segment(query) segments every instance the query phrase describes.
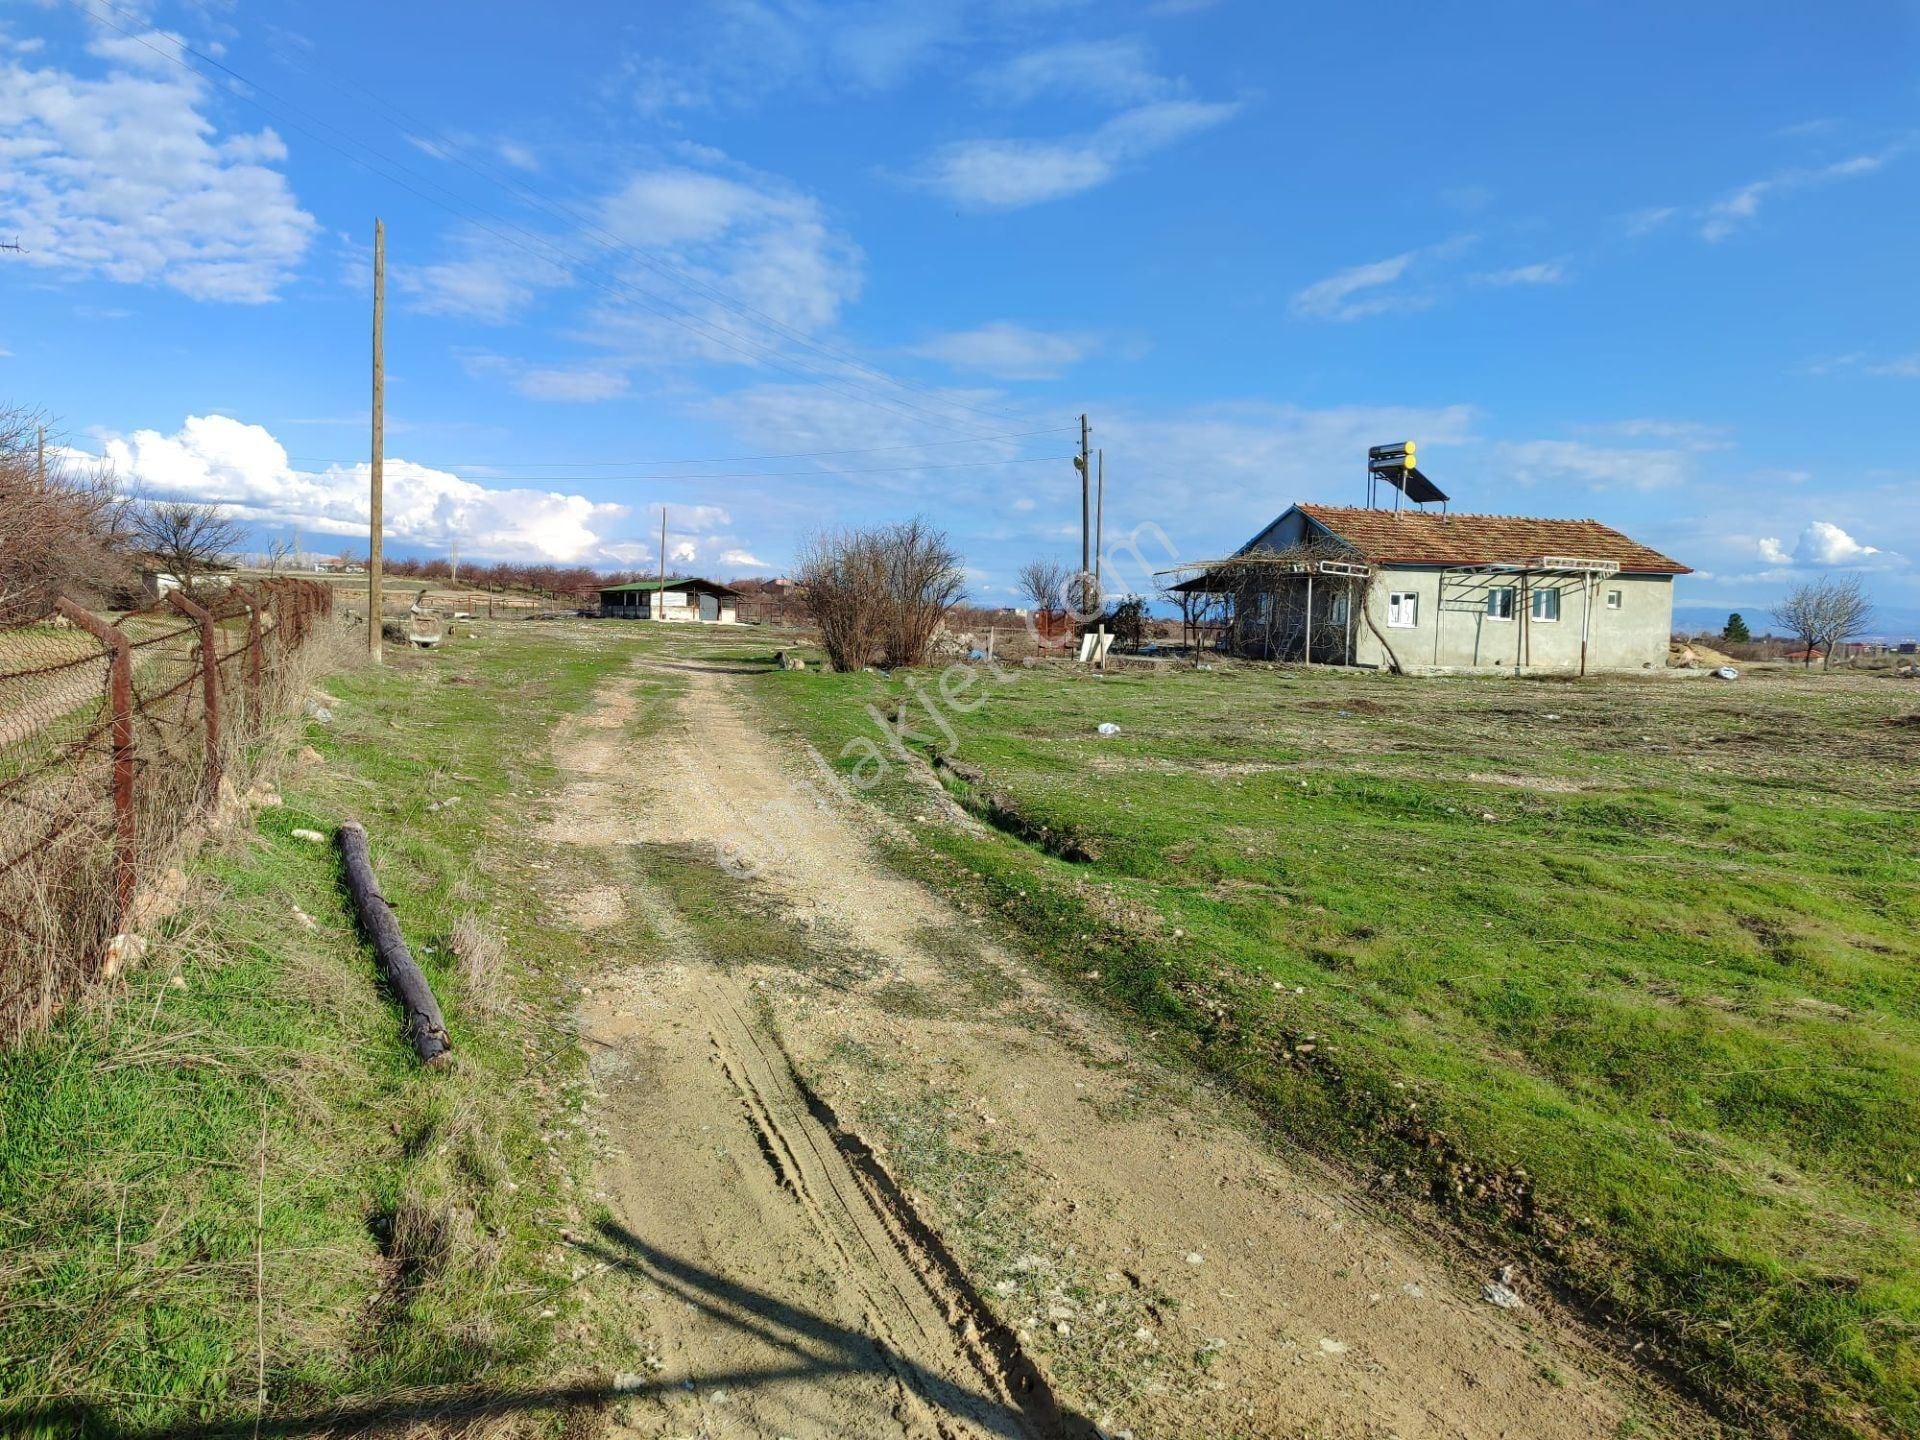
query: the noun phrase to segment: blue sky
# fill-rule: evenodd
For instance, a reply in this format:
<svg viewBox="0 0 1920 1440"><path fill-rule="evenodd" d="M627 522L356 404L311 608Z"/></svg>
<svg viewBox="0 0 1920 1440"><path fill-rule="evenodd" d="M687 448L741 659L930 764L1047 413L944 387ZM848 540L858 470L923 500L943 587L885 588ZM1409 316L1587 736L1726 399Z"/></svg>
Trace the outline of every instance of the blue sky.
<svg viewBox="0 0 1920 1440"><path fill-rule="evenodd" d="M1906 3L1287 7L1244 0L1079 4L1063 0L735 0L703 5L500 5L17 0L0 6L0 236L26 248L0 255L0 395L51 410L72 439L151 492L225 500L258 527L332 550L363 534L372 220L388 223L388 512L393 549L651 566L664 501L675 564L717 575L778 572L818 528L928 513L962 545L978 599L1004 599L1023 559L1078 556L1078 483L1066 460L1082 410L1107 454L1109 536L1156 525L1149 557L1222 554L1295 499L1357 502L1367 444L1410 437L1459 510L1601 517L1694 566L1680 603L1760 610L1798 575L1860 568L1895 629L1920 629L1920 467L1912 437L1920 407L1920 7Z"/></svg>

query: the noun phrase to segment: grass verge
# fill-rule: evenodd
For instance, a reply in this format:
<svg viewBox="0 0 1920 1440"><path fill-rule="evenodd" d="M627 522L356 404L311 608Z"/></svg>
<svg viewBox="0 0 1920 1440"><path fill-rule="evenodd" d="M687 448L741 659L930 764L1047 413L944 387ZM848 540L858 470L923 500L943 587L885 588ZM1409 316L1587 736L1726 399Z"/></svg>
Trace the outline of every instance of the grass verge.
<svg viewBox="0 0 1920 1440"><path fill-rule="evenodd" d="M873 721L907 706L920 759L953 747L975 780L945 777L962 802L1016 835L927 824L897 853L903 867L991 905L1019 944L1157 1035L1159 1044L1235 1081L1292 1138L1372 1164L1379 1182L1437 1202L1484 1242L1521 1253L1587 1308L1636 1332L1756 1433L1890 1436L1920 1428L1920 877L1910 837L1920 780L1906 694L1888 680L1783 676L1737 687L1627 677L1574 684L1477 678L1413 680L1267 668L1111 676L1038 668L974 686L979 708L924 712L933 677L770 673L753 682L775 729L809 741L850 780L882 775L865 795L908 822L931 817L926 793ZM1075 861L1064 861L1032 836L1075 836Z"/></svg>
<svg viewBox="0 0 1920 1440"><path fill-rule="evenodd" d="M282 774L281 801L206 849L188 868L189 898L120 989L0 1060L0 1431L46 1437L250 1432L256 1416L294 1428L340 1415L348 1425L433 1412L451 1400L510 1434L564 1434L591 1406L594 1388L573 1383L623 1358L612 1316L586 1302L562 1235L593 1207L580 1192L588 1156L581 1057L562 1008L570 980L590 964L583 935L544 918L539 892L547 862L532 836L554 784L547 757L551 726L585 705L614 652L590 631L499 625L433 654L393 654L386 669L349 671L324 681L336 722L306 727L311 753ZM416 1066L344 899L334 850L293 832L331 833L347 817L367 822L379 875L449 1020L455 1063L432 1073Z"/></svg>

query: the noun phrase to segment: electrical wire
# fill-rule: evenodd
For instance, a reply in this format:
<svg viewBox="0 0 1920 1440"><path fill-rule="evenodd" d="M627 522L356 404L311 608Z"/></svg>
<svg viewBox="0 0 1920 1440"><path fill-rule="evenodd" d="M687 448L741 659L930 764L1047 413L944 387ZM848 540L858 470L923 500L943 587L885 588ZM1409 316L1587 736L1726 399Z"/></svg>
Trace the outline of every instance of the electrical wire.
<svg viewBox="0 0 1920 1440"><path fill-rule="evenodd" d="M889 467L741 472L701 472L679 475L662 474L600 475L591 478L610 482L633 481L656 482L779 479L824 476L841 477L867 475L915 473L929 471L967 470L1025 464L1066 464L1073 458L1068 456L1042 456L1003 460ZM466 476L470 479L506 479L522 485L541 483L577 483L582 477L573 475ZM385 460L387 468L409 464L428 469L448 469L453 467L431 466L389 455ZM328 467L347 468L368 463L363 459L324 462Z"/></svg>

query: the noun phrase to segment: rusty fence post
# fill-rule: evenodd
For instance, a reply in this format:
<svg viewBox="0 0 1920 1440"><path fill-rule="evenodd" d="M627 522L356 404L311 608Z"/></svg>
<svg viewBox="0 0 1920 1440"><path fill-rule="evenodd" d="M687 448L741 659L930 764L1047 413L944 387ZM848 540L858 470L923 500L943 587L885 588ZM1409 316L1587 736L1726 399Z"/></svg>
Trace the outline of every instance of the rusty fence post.
<svg viewBox="0 0 1920 1440"><path fill-rule="evenodd" d="M208 795L217 794L222 772L221 743L221 713L217 647L213 619L210 612L185 596L181 590L172 590L168 596L169 602L197 623L200 640L200 658L205 716L204 735L207 775L206 782Z"/></svg>
<svg viewBox="0 0 1920 1440"><path fill-rule="evenodd" d="M58 603L59 613L102 643L110 653L107 697L110 714L112 761L112 797L116 822L115 866L117 910L115 932L122 927L131 908L137 879L137 838L134 807L134 748L132 667L131 644L124 632L63 597Z"/></svg>
<svg viewBox="0 0 1920 1440"><path fill-rule="evenodd" d="M242 598L248 612L248 622L245 657L243 664L243 681L248 697L248 725L257 733L261 722L262 690L262 652L264 643L261 620L262 599L257 591Z"/></svg>

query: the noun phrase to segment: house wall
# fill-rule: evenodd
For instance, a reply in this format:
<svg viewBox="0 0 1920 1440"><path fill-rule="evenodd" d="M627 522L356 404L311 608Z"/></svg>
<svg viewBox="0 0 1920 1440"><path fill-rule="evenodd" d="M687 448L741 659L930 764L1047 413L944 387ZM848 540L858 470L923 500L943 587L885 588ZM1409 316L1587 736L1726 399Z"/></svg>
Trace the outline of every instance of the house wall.
<svg viewBox="0 0 1920 1440"><path fill-rule="evenodd" d="M642 618L672 622L737 624L737 602L729 597L705 597L708 614L703 614L702 596L697 592L667 590L650 592L602 593L602 615L613 618Z"/></svg>
<svg viewBox="0 0 1920 1440"><path fill-rule="evenodd" d="M1579 576L1531 576L1478 574L1427 567L1383 567L1376 572L1366 608L1403 668L1526 669L1533 671L1578 671L1580 663L1583 591ZM1616 575L1593 582L1587 667L1590 671L1664 669L1672 622L1672 580L1670 576ZM1381 640L1363 623L1356 641L1356 664L1380 668L1388 664ZM1560 618L1556 621L1533 620L1527 611L1532 591L1550 588L1560 591ZM1417 623L1411 628L1389 626L1390 597L1395 592L1415 594ZM1487 613L1487 591L1506 587L1516 589L1513 620L1497 620ZM1620 609L1607 609L1608 591L1620 592Z"/></svg>

